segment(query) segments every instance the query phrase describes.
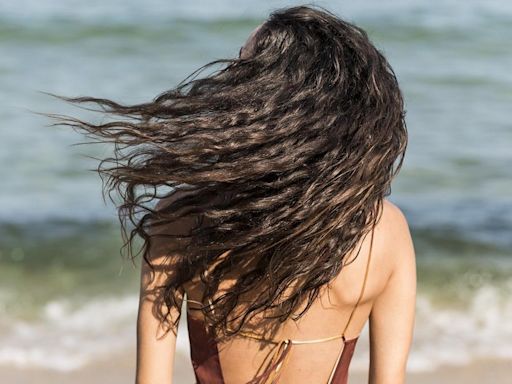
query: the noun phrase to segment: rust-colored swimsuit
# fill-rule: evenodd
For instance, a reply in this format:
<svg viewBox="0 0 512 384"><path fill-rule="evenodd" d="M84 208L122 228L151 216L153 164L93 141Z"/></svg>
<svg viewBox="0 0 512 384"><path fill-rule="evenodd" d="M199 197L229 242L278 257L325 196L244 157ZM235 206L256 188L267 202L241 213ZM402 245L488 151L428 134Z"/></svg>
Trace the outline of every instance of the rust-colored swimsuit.
<svg viewBox="0 0 512 384"><path fill-rule="evenodd" d="M325 342L337 339L342 339L343 343L333 368L330 374L327 384L347 384L349 365L353 355L358 338L346 339L344 334L363 295L368 275L373 237L373 230L372 230L369 255L362 286L358 299L351 312L342 334L320 339L303 340L289 339L276 340L263 338L257 335L247 332L240 332L240 336L263 341L277 345L271 358L261 374L252 380L249 384L278 384L279 374L285 364L291 346L298 344L309 344ZM203 320L191 316L187 316L188 331L190 343L191 357L197 384L224 384L223 374L219 358L219 351L216 343L209 333ZM187 309L193 309L188 306L188 302L202 304L188 298Z"/></svg>

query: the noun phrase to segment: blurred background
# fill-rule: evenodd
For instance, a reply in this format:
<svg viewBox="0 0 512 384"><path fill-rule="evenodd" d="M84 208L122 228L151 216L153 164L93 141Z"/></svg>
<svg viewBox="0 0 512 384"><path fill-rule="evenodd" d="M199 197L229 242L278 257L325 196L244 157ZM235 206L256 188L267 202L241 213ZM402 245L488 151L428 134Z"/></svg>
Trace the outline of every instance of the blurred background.
<svg viewBox="0 0 512 384"><path fill-rule="evenodd" d="M0 335L0 381L7 383L133 382L136 321L138 298L138 268L120 257L121 236L114 207L101 197L101 179L92 171L98 163L87 156L105 157L112 149L95 145L72 146L87 139L69 129L48 127L49 120L31 111L68 114L97 121L101 116L75 108L39 92L44 91L69 96L91 95L128 103L143 102L172 87L199 66L214 59L235 56L249 34L276 7L301 4L293 1L243 0L178 1L174 0L66 0L0 0ZM373 41L388 58L397 75L405 97L410 140L404 165L388 198L401 208L409 220L418 258L418 294L416 331L408 366L411 383L507 382L507 362L512 360L512 106L512 2L494 0L442 1L424 0L388 1L369 0L362 2L336 1L314 2L365 28ZM185 326L179 328L176 383L192 383ZM367 330L357 347L351 369L353 383L364 383L368 359Z"/></svg>

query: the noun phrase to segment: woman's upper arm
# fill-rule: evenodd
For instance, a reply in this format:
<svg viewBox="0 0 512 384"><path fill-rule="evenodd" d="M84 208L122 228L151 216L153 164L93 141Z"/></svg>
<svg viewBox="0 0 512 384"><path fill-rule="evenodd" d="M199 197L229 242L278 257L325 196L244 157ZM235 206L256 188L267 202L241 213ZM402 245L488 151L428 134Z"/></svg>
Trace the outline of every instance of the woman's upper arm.
<svg viewBox="0 0 512 384"><path fill-rule="evenodd" d="M148 284L150 272L146 262L142 261L141 274L141 288L137 320L137 356L136 379L136 384L168 384L172 383L173 368L176 343L177 329L172 329L164 335L164 330L161 325L159 319L154 315L155 307L155 298L153 294L149 293L150 287L154 284ZM174 318L179 315L179 311L173 309L170 314ZM155 275L155 281L160 280L158 271Z"/></svg>
<svg viewBox="0 0 512 384"><path fill-rule="evenodd" d="M142 258L141 263L140 294L137 322L137 349L136 384L168 384L172 383L177 332L177 328L173 327L169 330L161 325L161 321L154 313L163 307L160 294L155 293L154 288L159 285L164 285L172 272L172 264L173 256L169 251L169 237L153 237L153 235L162 233L169 234L181 234L193 225L194 220L190 218L183 218L174 223L151 230L151 240L148 258L155 268L153 273L147 262ZM175 319L179 316L183 297L179 297L180 308L170 308L170 319Z"/></svg>
<svg viewBox="0 0 512 384"><path fill-rule="evenodd" d="M400 209L391 203L387 202L386 232L387 244L385 254L392 264L391 274L384 289L374 302L370 316L370 371L369 380L371 384L399 384L405 382L406 367L410 346L412 342L415 314L416 292L416 271L415 252L407 221Z"/></svg>

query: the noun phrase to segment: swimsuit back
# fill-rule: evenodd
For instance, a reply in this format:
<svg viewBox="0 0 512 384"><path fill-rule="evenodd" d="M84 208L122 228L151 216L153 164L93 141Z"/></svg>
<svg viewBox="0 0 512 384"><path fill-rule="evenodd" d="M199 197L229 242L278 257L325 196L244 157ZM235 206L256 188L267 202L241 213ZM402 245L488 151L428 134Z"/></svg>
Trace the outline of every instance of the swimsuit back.
<svg viewBox="0 0 512 384"><path fill-rule="evenodd" d="M342 341L326 382L328 384L346 384L348 379L348 369L359 336L346 340L345 333L352 319L353 315L363 296L366 284L369 269L373 240L373 230L372 228L369 254L362 285L356 304L352 308L348 319L341 333L333 336L315 339L279 339L265 338L252 332L241 331L236 335L243 338L268 344L271 348L258 372L247 384L274 384L278 383L292 356L293 349L301 346L308 347L308 345L333 342L337 340ZM194 370L197 384L225 384L223 372L219 355L219 348L203 320L187 315L187 321L192 363ZM187 310L198 310L189 306L189 303L202 305L204 304L187 298ZM306 377L304 383L310 382ZM314 357L314 352L309 355Z"/></svg>

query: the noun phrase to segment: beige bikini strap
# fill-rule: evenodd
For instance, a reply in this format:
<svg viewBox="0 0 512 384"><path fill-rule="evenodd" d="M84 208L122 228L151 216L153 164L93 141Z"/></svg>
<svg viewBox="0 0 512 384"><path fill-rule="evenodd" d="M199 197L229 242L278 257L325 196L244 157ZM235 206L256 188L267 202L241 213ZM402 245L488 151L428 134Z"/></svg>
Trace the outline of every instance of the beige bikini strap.
<svg viewBox="0 0 512 384"><path fill-rule="evenodd" d="M262 367L263 372L251 380L246 384L277 384L282 372L286 365L289 360L291 344L291 340L287 339L283 339L278 343L273 351L269 352L269 359L267 363Z"/></svg>
<svg viewBox="0 0 512 384"><path fill-rule="evenodd" d="M188 307L189 309L196 310L202 310L200 309L204 308L204 303L201 302L196 300L191 299L187 297L186 301L189 303L197 304L201 306L201 308L192 308Z"/></svg>
<svg viewBox="0 0 512 384"><path fill-rule="evenodd" d="M369 270L370 261L372 250L374 229L373 227L371 231L371 236L369 254L362 286L361 291L355 305L354 306L341 336L343 340L343 344L339 351L337 358L334 364L329 377L327 384L331 384L337 369L340 360L343 354L344 348L345 350L346 342L345 333L349 325L355 311L361 300L364 293L366 283Z"/></svg>
<svg viewBox="0 0 512 384"><path fill-rule="evenodd" d="M349 325L354 313L360 302L363 296L366 284L369 271L370 262L371 258L373 241L374 233L374 226L371 231L371 236L369 252L367 263L364 276L362 287L358 298L355 305L353 307L348 320L342 333L342 337L344 341L345 339L345 333L348 328Z"/></svg>
<svg viewBox="0 0 512 384"><path fill-rule="evenodd" d="M215 314L215 313L212 300L211 298L208 298L208 301L209 307L212 313ZM208 269L205 269L204 272L204 276L207 277L208 275Z"/></svg>
<svg viewBox="0 0 512 384"><path fill-rule="evenodd" d="M196 308L199 310L201 310L206 307L205 306L204 303L201 302L196 300L190 299L189 299L187 295L187 302L193 303L201 305L201 308ZM208 306L213 314L215 314L213 303L211 299L212 298L208 298ZM206 270L205 269L203 273L205 277L208 275L208 271ZM191 309L193 308L189 308L187 305L187 308Z"/></svg>
<svg viewBox="0 0 512 384"><path fill-rule="evenodd" d="M251 339L276 345L286 340L292 345L313 344L325 342L334 340L339 339L343 336L337 335L323 338L313 339L279 339L267 338L254 333L253 332L240 330L236 335Z"/></svg>

